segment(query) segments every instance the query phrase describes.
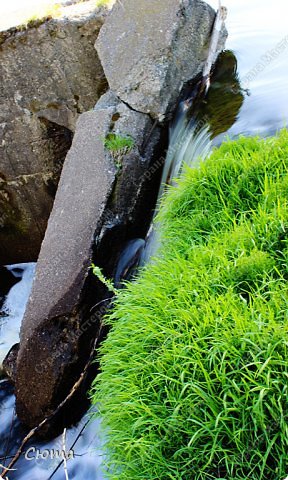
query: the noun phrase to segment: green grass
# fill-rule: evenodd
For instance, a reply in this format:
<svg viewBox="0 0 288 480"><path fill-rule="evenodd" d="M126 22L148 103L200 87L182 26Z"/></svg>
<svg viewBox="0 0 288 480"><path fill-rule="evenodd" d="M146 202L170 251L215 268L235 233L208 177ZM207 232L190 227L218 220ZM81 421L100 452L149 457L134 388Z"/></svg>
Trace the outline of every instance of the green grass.
<svg viewBox="0 0 288 480"><path fill-rule="evenodd" d="M116 0L96 0L96 7L101 7L103 6L112 7L113 3L114 4Z"/></svg>
<svg viewBox="0 0 288 480"><path fill-rule="evenodd" d="M115 294L117 293L117 290L114 285L112 280L106 278L103 273L100 267L97 266L93 263L92 263L90 268L91 268L93 273L103 285L105 285L108 291Z"/></svg>
<svg viewBox="0 0 288 480"><path fill-rule="evenodd" d="M63 6L59 3L51 3L50 5L48 0L46 0L43 5L38 6L33 8L32 14L27 15L22 24L18 26L18 30L24 30L28 28L36 28L43 23L48 19L56 19L61 17L64 13ZM100 7L104 6L111 9L116 0L95 0L95 7ZM79 0L78 4L79 3L86 3L86 0ZM27 9L31 11L31 8Z"/></svg>
<svg viewBox="0 0 288 480"><path fill-rule="evenodd" d="M125 152L125 153L129 151L133 148L134 144L134 141L132 137L115 134L108 134L104 141L104 144L105 148L112 152L118 153Z"/></svg>
<svg viewBox="0 0 288 480"><path fill-rule="evenodd" d="M133 138L129 136L119 135L120 134L109 133L104 140L104 147L109 150L111 154L114 159L115 165L118 171L120 172L122 168L122 164L123 158L126 154L130 152L134 146L135 143Z"/></svg>
<svg viewBox="0 0 288 480"><path fill-rule="evenodd" d="M136 281L118 294L113 311L106 317L111 330L101 349L101 374L96 378L93 389L93 401L98 404L106 437L107 464L112 480L205 480L221 478L228 480L283 480L288 474L288 304L288 174L288 132L284 129L277 137L265 140L243 138L225 143L198 170L188 170L176 188L171 188L163 203L159 216L163 233L163 245L156 261L147 266Z"/></svg>
<svg viewBox="0 0 288 480"><path fill-rule="evenodd" d="M36 27L36 28L49 18L59 18L62 14L62 8L61 4L53 4L49 5L48 3L41 6L30 16L26 19L22 26L23 29Z"/></svg>

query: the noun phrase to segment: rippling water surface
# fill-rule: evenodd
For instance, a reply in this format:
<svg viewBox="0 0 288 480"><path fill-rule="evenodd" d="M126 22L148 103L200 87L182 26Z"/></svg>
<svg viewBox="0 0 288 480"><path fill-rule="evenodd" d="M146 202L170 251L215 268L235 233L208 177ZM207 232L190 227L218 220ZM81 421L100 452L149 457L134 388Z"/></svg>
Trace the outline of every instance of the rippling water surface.
<svg viewBox="0 0 288 480"><path fill-rule="evenodd" d="M234 136L240 134L257 134L264 136L273 134L279 129L287 125L288 115L288 90L287 86L288 70L288 0L244 0L240 2L233 0L227 0L222 3L228 7L227 27L229 32L226 48L233 51L237 59L237 69L241 86L244 90L244 101L235 124L228 131L229 135Z"/></svg>

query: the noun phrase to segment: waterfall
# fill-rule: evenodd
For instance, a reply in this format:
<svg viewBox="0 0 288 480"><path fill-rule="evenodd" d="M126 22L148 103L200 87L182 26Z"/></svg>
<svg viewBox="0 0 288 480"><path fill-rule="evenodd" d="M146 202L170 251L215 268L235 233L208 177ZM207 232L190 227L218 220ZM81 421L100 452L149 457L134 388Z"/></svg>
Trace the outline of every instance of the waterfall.
<svg viewBox="0 0 288 480"><path fill-rule="evenodd" d="M181 102L176 113L174 123L171 125L169 135L169 145L163 170L156 207L153 220L146 238L146 245L141 258L141 265L147 264L156 254L161 244L161 226L157 224L156 217L166 190L168 185L176 185L182 173L184 166L191 168L196 168L199 164L199 162L205 160L211 152L212 146L212 142L209 127L204 120L196 120L193 116L190 119L190 103L188 99Z"/></svg>

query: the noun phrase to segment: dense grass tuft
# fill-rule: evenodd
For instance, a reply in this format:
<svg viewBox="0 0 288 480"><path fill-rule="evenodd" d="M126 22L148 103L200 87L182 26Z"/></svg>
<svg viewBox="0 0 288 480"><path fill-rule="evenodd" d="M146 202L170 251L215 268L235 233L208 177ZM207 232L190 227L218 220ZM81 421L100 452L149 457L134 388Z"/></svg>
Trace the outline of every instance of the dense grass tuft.
<svg viewBox="0 0 288 480"><path fill-rule="evenodd" d="M94 382L93 401L99 404L104 428L108 434L106 447L111 478L116 480L206 480L220 478L228 480L283 480L288 474L288 304L287 268L288 250L288 133L284 129L277 137L265 140L243 138L225 143L198 170L188 170L176 188L171 188L163 203L159 217L163 231L163 246L159 256L153 264L146 267L137 280L119 293L113 310L106 320L112 330L101 349L101 373Z"/></svg>

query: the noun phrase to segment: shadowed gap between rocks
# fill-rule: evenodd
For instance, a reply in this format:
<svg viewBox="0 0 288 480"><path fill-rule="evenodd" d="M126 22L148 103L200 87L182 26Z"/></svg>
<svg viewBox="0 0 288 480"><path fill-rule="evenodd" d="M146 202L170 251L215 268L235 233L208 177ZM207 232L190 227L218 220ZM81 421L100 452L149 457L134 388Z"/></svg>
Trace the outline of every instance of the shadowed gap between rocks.
<svg viewBox="0 0 288 480"><path fill-rule="evenodd" d="M41 135L38 146L45 145L46 154L41 172L18 176L10 179L3 175L0 179L0 258L2 264L20 263L32 261L36 261L46 229L48 220L56 192L64 161L72 143L73 134L71 130L48 120L40 117ZM48 154L49 164L44 162Z"/></svg>

